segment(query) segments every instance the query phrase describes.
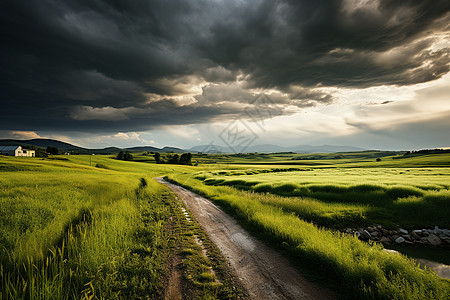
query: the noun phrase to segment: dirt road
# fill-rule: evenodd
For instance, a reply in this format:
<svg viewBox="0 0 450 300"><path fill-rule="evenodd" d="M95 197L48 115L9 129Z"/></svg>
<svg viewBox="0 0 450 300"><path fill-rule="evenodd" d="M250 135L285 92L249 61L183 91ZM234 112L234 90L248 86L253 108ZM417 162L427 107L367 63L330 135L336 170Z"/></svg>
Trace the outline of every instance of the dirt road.
<svg viewBox="0 0 450 300"><path fill-rule="evenodd" d="M232 218L208 200L186 189L168 182L161 178L155 178L161 183L165 184L183 200L192 214L208 234L211 241L215 243L236 273L252 299L334 299L334 294L330 291L308 281L280 254L253 237Z"/></svg>

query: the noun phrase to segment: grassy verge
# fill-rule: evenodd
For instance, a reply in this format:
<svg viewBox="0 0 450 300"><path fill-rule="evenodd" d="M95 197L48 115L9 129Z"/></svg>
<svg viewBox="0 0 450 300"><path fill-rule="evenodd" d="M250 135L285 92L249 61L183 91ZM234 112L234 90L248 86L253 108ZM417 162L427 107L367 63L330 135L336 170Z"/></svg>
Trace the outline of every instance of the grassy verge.
<svg viewBox="0 0 450 300"><path fill-rule="evenodd" d="M234 275L220 251L210 240L207 234L200 226L197 221L188 213L188 220L184 214L179 219L180 222L178 228L181 238L177 252L182 261L181 262L184 282L184 293L192 299L244 299L246 296L243 288ZM183 212L189 213L187 208L180 200L179 204Z"/></svg>
<svg viewBox="0 0 450 300"><path fill-rule="evenodd" d="M202 194L226 207L231 211L241 220L263 234L268 241L282 245L295 260L316 274L334 282L340 288L340 292L345 298L370 299L443 299L448 298L450 291L450 286L449 282L438 277L433 271L419 269L412 261L401 255L394 256L384 252L381 245L367 245L356 238L318 227L301 219L294 215L278 207L264 203L264 195L240 190L227 186L208 186L186 174L171 174L169 178Z"/></svg>

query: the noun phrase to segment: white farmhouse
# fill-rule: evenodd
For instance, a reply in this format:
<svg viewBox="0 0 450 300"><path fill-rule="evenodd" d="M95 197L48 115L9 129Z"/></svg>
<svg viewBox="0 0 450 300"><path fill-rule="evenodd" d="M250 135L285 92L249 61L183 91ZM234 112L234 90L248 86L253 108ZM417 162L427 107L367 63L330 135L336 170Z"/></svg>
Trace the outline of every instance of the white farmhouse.
<svg viewBox="0 0 450 300"><path fill-rule="evenodd" d="M33 157L35 156L35 151L33 150L22 149L22 147L20 146L0 146L0 154L5 155L14 156Z"/></svg>

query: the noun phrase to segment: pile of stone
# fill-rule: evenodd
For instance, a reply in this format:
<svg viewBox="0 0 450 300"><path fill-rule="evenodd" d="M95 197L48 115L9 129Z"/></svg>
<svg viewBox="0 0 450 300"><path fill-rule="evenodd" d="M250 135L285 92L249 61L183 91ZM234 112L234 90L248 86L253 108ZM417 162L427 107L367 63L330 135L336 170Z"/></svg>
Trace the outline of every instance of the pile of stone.
<svg viewBox="0 0 450 300"><path fill-rule="evenodd" d="M386 245L394 243L395 244L413 244L428 245L446 247L450 247L450 229L441 229L437 226L433 229L424 229L408 230L401 228L394 230L389 230L384 228L380 225L376 225L374 226L370 226L366 228L361 228L355 229L349 228L345 229L345 233L357 236L360 240L367 241L373 241L380 242Z"/></svg>

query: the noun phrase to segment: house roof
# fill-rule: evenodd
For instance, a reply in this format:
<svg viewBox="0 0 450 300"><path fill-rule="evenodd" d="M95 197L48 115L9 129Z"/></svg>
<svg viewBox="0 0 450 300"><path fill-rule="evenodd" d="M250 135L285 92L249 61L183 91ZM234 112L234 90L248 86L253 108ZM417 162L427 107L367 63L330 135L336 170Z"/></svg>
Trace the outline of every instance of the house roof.
<svg viewBox="0 0 450 300"><path fill-rule="evenodd" d="M21 146L0 146L0 151L13 151L20 147Z"/></svg>

